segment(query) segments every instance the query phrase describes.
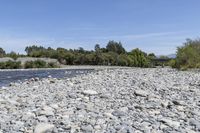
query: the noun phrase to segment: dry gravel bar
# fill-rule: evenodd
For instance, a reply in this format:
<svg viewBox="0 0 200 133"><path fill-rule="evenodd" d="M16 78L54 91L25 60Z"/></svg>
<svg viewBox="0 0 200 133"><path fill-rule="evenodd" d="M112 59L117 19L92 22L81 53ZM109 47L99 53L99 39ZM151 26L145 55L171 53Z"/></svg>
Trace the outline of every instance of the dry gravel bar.
<svg viewBox="0 0 200 133"><path fill-rule="evenodd" d="M50 78L27 81L21 84L13 84L9 87L4 87L0 89L0 133L16 133L20 132L33 133L48 133L52 132L57 133L76 133L80 132L89 133L163 133L177 133L175 132L191 133L200 132L200 72L196 71L179 71L167 68L150 68L144 69L140 68L124 69L115 68L113 69L105 69L93 72L86 75L82 75L69 79L62 79L62 80Z"/></svg>

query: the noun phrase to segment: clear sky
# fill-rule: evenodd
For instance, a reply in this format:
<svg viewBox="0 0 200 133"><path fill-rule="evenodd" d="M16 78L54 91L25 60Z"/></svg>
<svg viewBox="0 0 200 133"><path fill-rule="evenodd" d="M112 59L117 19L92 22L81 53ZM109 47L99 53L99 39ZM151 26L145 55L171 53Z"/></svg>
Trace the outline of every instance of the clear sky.
<svg viewBox="0 0 200 133"><path fill-rule="evenodd" d="M50 46L54 48L58 47L71 48L75 48L82 47L89 50L93 49L94 45L98 43L103 47L110 40L122 41L124 47L129 51L134 48L138 47L148 53L153 52L159 55L175 53L177 46L182 45L186 38L195 38L200 37L200 19L199 15L200 11L200 0L0 0L0 46L8 52L12 50L23 53L25 46L29 45L38 44L46 47Z"/></svg>

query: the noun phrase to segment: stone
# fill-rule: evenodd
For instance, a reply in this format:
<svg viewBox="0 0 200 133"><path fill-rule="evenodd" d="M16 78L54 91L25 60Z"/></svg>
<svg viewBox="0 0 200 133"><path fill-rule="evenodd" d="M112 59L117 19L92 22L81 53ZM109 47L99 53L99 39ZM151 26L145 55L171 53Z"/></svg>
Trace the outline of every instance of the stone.
<svg viewBox="0 0 200 133"><path fill-rule="evenodd" d="M164 124L177 129L178 127L179 129L180 123L181 122L173 121L170 119L162 118L161 120L160 118L160 122L164 123Z"/></svg>
<svg viewBox="0 0 200 133"><path fill-rule="evenodd" d="M184 102L183 101L173 100L172 103L176 105L184 105Z"/></svg>
<svg viewBox="0 0 200 133"><path fill-rule="evenodd" d="M159 115L160 114L160 110L150 110L147 112L151 115Z"/></svg>
<svg viewBox="0 0 200 133"><path fill-rule="evenodd" d="M37 125L36 126L34 130L34 133L44 133L53 131L53 130L55 126L52 124L44 123L40 123Z"/></svg>
<svg viewBox="0 0 200 133"><path fill-rule="evenodd" d="M117 110L115 111L113 111L112 114L113 116L122 117L120 116L125 116L126 115L125 112Z"/></svg>
<svg viewBox="0 0 200 133"><path fill-rule="evenodd" d="M38 122L46 122L44 123L48 122L48 118L46 116L42 115L43 116L39 116L36 118L40 121Z"/></svg>
<svg viewBox="0 0 200 133"><path fill-rule="evenodd" d="M50 110L43 110L39 112L38 115L40 116L41 115L50 116L54 116L54 112Z"/></svg>
<svg viewBox="0 0 200 133"><path fill-rule="evenodd" d="M138 96L144 97L148 96L148 93L146 91L140 90L135 90L134 93L137 97Z"/></svg>
<svg viewBox="0 0 200 133"><path fill-rule="evenodd" d="M58 104L51 104L50 107L57 110L59 108Z"/></svg>
<svg viewBox="0 0 200 133"><path fill-rule="evenodd" d="M193 118L192 117L189 121L189 125L193 126L199 130L200 132L200 122L196 120Z"/></svg>
<svg viewBox="0 0 200 133"><path fill-rule="evenodd" d="M114 118L115 116L111 114L113 113L110 113L106 112L105 114L104 112L104 116L105 116L109 118Z"/></svg>
<svg viewBox="0 0 200 133"><path fill-rule="evenodd" d="M76 99L77 97L78 96L74 93L69 93L68 96L73 99Z"/></svg>
<svg viewBox="0 0 200 133"><path fill-rule="evenodd" d="M85 132L92 132L93 131L93 127L90 125L86 125L88 126L82 126L81 129L82 130Z"/></svg>
<svg viewBox="0 0 200 133"><path fill-rule="evenodd" d="M128 110L128 107L123 107L119 109L120 111L124 112L128 112L129 108Z"/></svg>
<svg viewBox="0 0 200 133"><path fill-rule="evenodd" d="M35 116L35 114L31 112L27 112L23 114L22 119L23 120L33 119Z"/></svg>
<svg viewBox="0 0 200 133"><path fill-rule="evenodd" d="M83 93L85 95L97 95L98 93L96 91L92 90L84 90Z"/></svg>
<svg viewBox="0 0 200 133"><path fill-rule="evenodd" d="M43 115L50 116L54 116L54 109L52 107L48 106L44 106L41 111L39 111L38 115Z"/></svg>

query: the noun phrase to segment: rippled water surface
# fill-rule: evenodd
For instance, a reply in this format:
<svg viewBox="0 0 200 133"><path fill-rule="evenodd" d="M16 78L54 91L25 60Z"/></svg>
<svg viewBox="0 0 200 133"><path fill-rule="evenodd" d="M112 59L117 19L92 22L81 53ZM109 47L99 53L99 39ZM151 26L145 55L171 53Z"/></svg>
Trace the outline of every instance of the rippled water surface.
<svg viewBox="0 0 200 133"><path fill-rule="evenodd" d="M53 77L54 78L63 78L67 77L68 78L76 76L76 75L85 74L93 71L93 69L72 69L70 70L60 69L58 70L27 70L23 71L19 70L13 71L0 71L0 87L4 86L8 86L11 82L18 82L37 77L40 78L45 78L49 76Z"/></svg>

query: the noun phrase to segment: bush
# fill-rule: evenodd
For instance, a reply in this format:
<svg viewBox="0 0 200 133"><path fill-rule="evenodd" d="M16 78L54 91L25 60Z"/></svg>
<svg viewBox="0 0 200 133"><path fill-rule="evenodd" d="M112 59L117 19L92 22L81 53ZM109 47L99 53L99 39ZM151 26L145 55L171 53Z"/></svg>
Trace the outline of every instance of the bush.
<svg viewBox="0 0 200 133"><path fill-rule="evenodd" d="M24 64L24 68L26 69L31 68L58 68L59 67L56 63L50 62L52 63L46 63L45 61L39 60L35 60L37 61L28 61Z"/></svg>
<svg viewBox="0 0 200 133"><path fill-rule="evenodd" d="M25 69L30 68L46 68L46 62L45 61L37 60L35 61L27 61L24 66L24 68L27 68Z"/></svg>
<svg viewBox="0 0 200 133"><path fill-rule="evenodd" d="M149 67L148 64L149 64L148 61L147 54L143 52L137 48L137 49L132 50L129 54L129 56L132 60L132 64L130 64L131 66L138 67Z"/></svg>
<svg viewBox="0 0 200 133"><path fill-rule="evenodd" d="M21 62L8 61L6 62L1 62L0 65L0 69L20 69L21 67Z"/></svg>
<svg viewBox="0 0 200 133"><path fill-rule="evenodd" d="M176 60L175 59L171 59L167 64L167 65L173 67L171 68L176 68Z"/></svg>
<svg viewBox="0 0 200 133"><path fill-rule="evenodd" d="M121 54L118 56L117 65L122 66L128 66L130 61L129 62L129 57L128 59L127 55L123 54Z"/></svg>
<svg viewBox="0 0 200 133"><path fill-rule="evenodd" d="M200 60L200 39L195 40L187 39L186 43L184 43L184 46L180 47L178 47L177 52L176 65L175 67L180 69L184 69L184 70L188 68L199 68Z"/></svg>
<svg viewBox="0 0 200 133"><path fill-rule="evenodd" d="M51 62L47 64L47 67L50 68L59 68L60 66L55 63Z"/></svg>

